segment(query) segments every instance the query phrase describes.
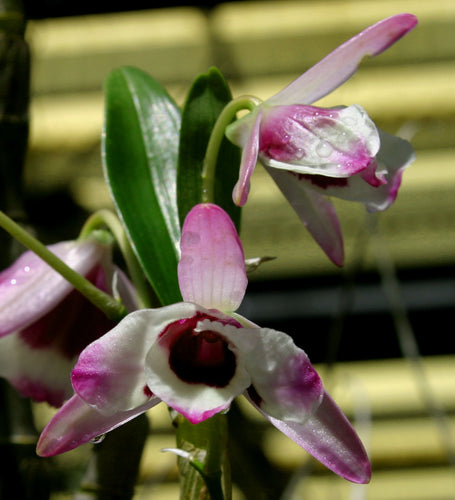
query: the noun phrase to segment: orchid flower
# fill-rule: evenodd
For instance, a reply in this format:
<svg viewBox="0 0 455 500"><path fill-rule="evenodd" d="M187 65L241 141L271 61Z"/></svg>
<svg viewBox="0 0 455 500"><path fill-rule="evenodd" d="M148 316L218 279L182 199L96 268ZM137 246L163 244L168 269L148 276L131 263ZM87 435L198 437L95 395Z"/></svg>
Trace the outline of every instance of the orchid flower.
<svg viewBox="0 0 455 500"><path fill-rule="evenodd" d="M38 401L45 401L54 406L61 406L72 394L70 374L79 354L85 346L111 329L116 324L71 286L65 279L31 251L26 251L7 269L0 273L0 376L6 378L22 395ZM103 291L112 293L113 276L117 276L119 293L124 298L133 299L128 282L111 265L111 244L91 236L87 240L61 242L47 247L73 269Z"/></svg>
<svg viewBox="0 0 455 500"><path fill-rule="evenodd" d="M235 144L243 148L239 179L233 191L234 203L244 205L247 201L250 179L258 159L265 167L317 242L335 264L342 265L344 257L343 244L339 222L333 206L326 195L363 203L371 212L385 210L396 198L403 170L414 161L413 149L407 141L378 130L363 108L356 104L349 106L326 109L309 105L333 91L353 75L363 57L380 54L412 29L417 23L416 17L410 14L399 14L376 23L344 43L285 88L227 127L226 135Z"/></svg>
<svg viewBox="0 0 455 500"><path fill-rule="evenodd" d="M339 475L355 482L364 483L370 479L370 465L363 446L348 420L326 392L320 378L303 350L297 347L289 336L281 332L259 327L234 312L241 304L247 285L243 248L231 219L220 207L207 203L198 205L189 212L183 225L181 241L181 259L178 266L179 284L184 301L157 309L142 309L129 314L116 327L84 349L72 373L72 382L75 394L56 414L43 431L37 447L38 455L49 456L70 450L119 426L163 401L195 425L219 412L226 411L235 397L243 394L271 423Z"/></svg>

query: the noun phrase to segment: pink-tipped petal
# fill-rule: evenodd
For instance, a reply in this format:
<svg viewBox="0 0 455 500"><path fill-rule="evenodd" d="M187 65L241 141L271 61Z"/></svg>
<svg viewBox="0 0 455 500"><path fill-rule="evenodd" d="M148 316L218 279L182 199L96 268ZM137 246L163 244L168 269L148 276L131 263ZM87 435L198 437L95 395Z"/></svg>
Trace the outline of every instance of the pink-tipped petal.
<svg viewBox="0 0 455 500"><path fill-rule="evenodd" d="M340 476L350 481L363 484L368 483L371 477L371 466L365 450L358 436L347 418L325 391L323 400L312 416L303 424L282 421L269 416L264 413L258 408L273 425L290 438L328 468Z"/></svg>
<svg viewBox="0 0 455 500"><path fill-rule="evenodd" d="M407 141L395 136L380 131L381 146L375 162L376 171L374 175L378 182L374 183L371 178L366 180L363 172L346 179L344 186L340 183L326 183L322 176L310 177L302 176L300 180L301 184L324 195L337 197L349 201L362 202L369 212L383 211L393 203L397 196L403 171L415 160L415 154L412 147Z"/></svg>
<svg viewBox="0 0 455 500"><path fill-rule="evenodd" d="M71 292L72 286L62 276L52 269L31 251L27 251L9 268L0 273L0 337L7 334L25 327L47 313L66 296ZM86 240L82 242L68 241L49 246L49 249L80 274L85 275L101 258L106 249L104 246L93 240Z"/></svg>
<svg viewBox="0 0 455 500"><path fill-rule="evenodd" d="M402 13L382 20L366 29L341 45L314 66L307 71L284 89L266 101L266 105L295 104L310 104L330 93L353 75L364 56L375 56L381 53L416 26L418 20L413 14Z"/></svg>
<svg viewBox="0 0 455 500"><path fill-rule="evenodd" d="M255 119L251 130L248 130L249 136L243 148L238 181L234 187L233 192L233 200L236 205L243 206L247 201L250 185L250 180L255 168L258 159L259 147L259 138L262 115L262 110L260 107L257 111ZM227 135L229 138L229 128L227 131ZM242 130L244 128L241 123ZM234 127L235 123L231 125Z"/></svg>
<svg viewBox="0 0 455 500"><path fill-rule="evenodd" d="M321 402L324 391L320 378L305 352L296 346L291 337L281 332L264 328L254 328L233 331L231 335L233 340L246 355L245 360L246 368L251 377L252 387L249 391L255 402L265 413L281 420L303 423L314 412Z"/></svg>
<svg viewBox="0 0 455 500"><path fill-rule="evenodd" d="M315 191L308 189L304 182L300 181L299 174L296 174L271 168L266 168L268 172L276 183L305 226L330 259L338 266L343 266L344 257L343 240L339 221L334 208L331 202Z"/></svg>
<svg viewBox="0 0 455 500"><path fill-rule="evenodd" d="M264 165L303 174L321 175L338 178L348 177L367 169L379 150L380 142L378 130L363 108L357 105L346 107L328 109L303 105L277 106L265 109L260 132L260 149L259 158Z"/></svg>
<svg viewBox="0 0 455 500"><path fill-rule="evenodd" d="M154 341L167 324L180 318L186 314L194 314L195 307L190 304L178 304L158 309L145 309L133 312L126 317L114 328L99 339L88 346L80 355L71 377L74 390L86 403L91 405L104 415L109 415L121 411L127 411L146 402L150 395L145 376L145 361L147 353Z"/></svg>
<svg viewBox="0 0 455 500"><path fill-rule="evenodd" d="M44 457L48 457L69 451L98 437L120 426L156 405L161 401L157 398L152 398L142 405L131 410L122 412L118 412L108 417L100 413L88 405L78 396L74 394L54 416L46 426L41 435L37 445L37 455Z"/></svg>
<svg viewBox="0 0 455 500"><path fill-rule="evenodd" d="M206 308L229 312L236 310L242 301L247 285L243 248L234 225L226 212L216 205L207 203L195 206L188 214L183 225L181 241L181 259L178 266L178 275L180 288L184 301L199 304Z"/></svg>

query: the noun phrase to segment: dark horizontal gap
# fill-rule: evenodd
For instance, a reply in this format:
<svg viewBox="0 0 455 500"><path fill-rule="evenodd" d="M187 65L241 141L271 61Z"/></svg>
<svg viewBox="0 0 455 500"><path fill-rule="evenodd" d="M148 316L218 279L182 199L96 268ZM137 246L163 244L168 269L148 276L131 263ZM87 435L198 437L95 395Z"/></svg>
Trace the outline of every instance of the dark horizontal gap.
<svg viewBox="0 0 455 500"><path fill-rule="evenodd" d="M313 362L325 362L334 339L331 333L341 314L343 318L339 346L337 350L337 361L367 360L402 357L390 307L377 276L371 274L361 276L352 287L351 292L344 288L341 280L322 278L317 279L274 282L252 283L238 312L259 325L285 332L292 336L297 344L307 352ZM415 269L404 274L400 281L401 291L421 355L446 355L454 352L448 325L452 324L455 311L455 269ZM344 311L340 307L340 301L347 292L353 294Z"/></svg>
<svg viewBox="0 0 455 500"><path fill-rule="evenodd" d="M217 5L225 2L213 0L202 1L198 2L191 2L182 0L160 1L132 0L128 2L117 2L115 3L97 0L80 0L76 2L70 2L66 0L23 0L23 6L27 19L37 19L76 16L82 15L101 14L152 9L157 8L163 8L189 6L203 8L211 8Z"/></svg>

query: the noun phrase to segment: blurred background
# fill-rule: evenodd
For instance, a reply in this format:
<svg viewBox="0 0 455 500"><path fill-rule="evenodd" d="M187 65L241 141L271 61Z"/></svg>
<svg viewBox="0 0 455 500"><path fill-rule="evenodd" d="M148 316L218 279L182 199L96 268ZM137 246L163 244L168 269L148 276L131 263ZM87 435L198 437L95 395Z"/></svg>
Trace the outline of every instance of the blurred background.
<svg viewBox="0 0 455 500"><path fill-rule="evenodd" d="M454 0L326 0L214 2L203 3L131 1L113 6L93 0L75 2L29 0L23 3L29 20L26 34L32 53L31 135L25 173L28 214L45 243L75 237L89 211L112 206L101 174L100 141L103 119L103 82L112 68L132 64L152 74L181 105L194 77L214 65L225 74L235 96L246 93L268 98L348 38L382 18L404 11L418 15L419 26L384 54L364 62L356 76L317 105L361 104L381 129L412 141L418 158L405 174L397 201L387 212L368 217L363 207L335 200L346 243L346 268L335 268L307 233L263 169L258 168L254 175L250 200L243 213L242 237L247 257L276 256L251 275L251 282L241 312L257 323L290 333L320 369L328 386L363 436L373 463L373 480L369 486L352 486L312 462L302 450L247 411L249 427L233 425L233 475L238 478L237 499L343 499L446 500L455 498L455 451L452 434L455 430L455 352L453 346L455 294L455 8ZM152 429L142 469L137 498L177 499L175 458L158 451L174 444L165 409L152 410ZM83 466L84 449L66 454L58 463L62 477ZM249 439L260 443L261 456L236 454L235 444ZM57 490L54 499L71 498ZM39 407L40 418L47 419L47 410ZM249 471L242 483L240 470ZM242 405L232 411L245 412Z"/></svg>

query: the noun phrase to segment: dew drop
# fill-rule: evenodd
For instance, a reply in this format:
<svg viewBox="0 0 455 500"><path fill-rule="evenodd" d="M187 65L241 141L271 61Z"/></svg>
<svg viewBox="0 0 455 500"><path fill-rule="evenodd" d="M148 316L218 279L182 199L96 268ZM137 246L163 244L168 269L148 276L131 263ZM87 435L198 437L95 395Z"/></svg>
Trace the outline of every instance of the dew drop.
<svg viewBox="0 0 455 500"><path fill-rule="evenodd" d="M105 438L106 435L104 434L97 436L91 439L90 442L92 444L98 444L102 442Z"/></svg>
<svg viewBox="0 0 455 500"><path fill-rule="evenodd" d="M182 238L181 245L184 246L192 246L197 245L200 241L200 234L195 232L190 231L186 231L182 233Z"/></svg>
<svg viewBox="0 0 455 500"><path fill-rule="evenodd" d="M315 151L317 155L323 158L327 158L328 157L332 154L333 150L332 146L324 142L321 142L316 146Z"/></svg>

